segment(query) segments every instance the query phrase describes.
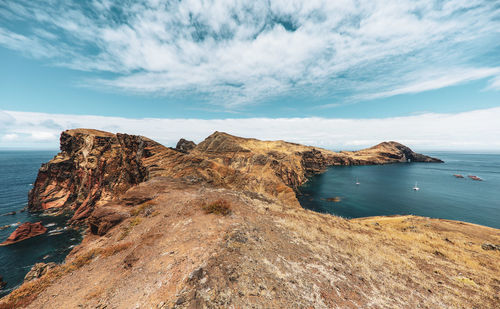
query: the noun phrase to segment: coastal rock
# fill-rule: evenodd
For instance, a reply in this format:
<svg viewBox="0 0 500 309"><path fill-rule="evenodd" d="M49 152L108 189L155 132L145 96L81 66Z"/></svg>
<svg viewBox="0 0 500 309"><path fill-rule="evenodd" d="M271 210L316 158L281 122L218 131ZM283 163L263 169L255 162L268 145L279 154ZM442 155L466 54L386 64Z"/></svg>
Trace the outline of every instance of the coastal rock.
<svg viewBox="0 0 500 309"><path fill-rule="evenodd" d="M356 165L379 164L411 161L428 162L439 162L440 160L417 154L407 147L395 142L382 143L374 147L356 152L335 152L319 148L280 141L262 141L255 139L237 137L223 132L215 132L197 145L181 138L175 150L163 146L145 137L123 134L118 134L88 129L75 129L62 132L60 140L62 152L40 168L37 179L29 195L29 210L34 211L56 209L69 209L75 211L71 222L79 222L88 218L97 207L119 200L129 207L146 201L138 194L128 200L120 199L129 189L150 179L161 177L180 178L191 184L203 182L215 186L238 189L253 192L299 206L296 196L299 187L312 175L323 172L330 165ZM102 214L98 213L93 222L100 221ZM116 222L114 216L110 222Z"/></svg>
<svg viewBox="0 0 500 309"><path fill-rule="evenodd" d="M87 218L92 212L97 202L110 200L124 192L130 187L146 180L148 176L147 169L143 164L142 160L151 156L155 148L166 148L151 140L140 136L121 134L114 134L97 130L83 129L63 131L60 138L61 152L53 159L41 167L33 187L29 194L28 210L35 211L56 208L69 208L75 212L72 221L77 221Z"/></svg>
<svg viewBox="0 0 500 309"><path fill-rule="evenodd" d="M57 264L52 262L48 263L36 263L25 276L24 278L24 282L28 282L39 278L46 274L49 270L57 266Z"/></svg>
<svg viewBox="0 0 500 309"><path fill-rule="evenodd" d="M121 211L119 205L107 205L96 209L89 218L88 221L91 233L97 235L103 235L107 233L110 229L122 221L130 216L128 213Z"/></svg>
<svg viewBox="0 0 500 309"><path fill-rule="evenodd" d="M362 165L364 165L394 163L413 162L442 163L442 160L414 152L408 147L397 142L392 141L388 142L384 142L369 148L353 152L342 152L350 155L352 159L358 162Z"/></svg>
<svg viewBox="0 0 500 309"><path fill-rule="evenodd" d="M187 140L183 138L181 138L178 142L175 148L177 150L184 153L188 153L197 146L196 145L193 141L191 141Z"/></svg>
<svg viewBox="0 0 500 309"><path fill-rule="evenodd" d="M34 223L26 222L17 227L17 228L4 242L0 243L0 246L4 246L12 244L34 237L45 233L47 230L42 224L41 222Z"/></svg>
<svg viewBox="0 0 500 309"><path fill-rule="evenodd" d="M0 290L4 288L7 284L7 282L5 282L4 283L3 278L0 274Z"/></svg>

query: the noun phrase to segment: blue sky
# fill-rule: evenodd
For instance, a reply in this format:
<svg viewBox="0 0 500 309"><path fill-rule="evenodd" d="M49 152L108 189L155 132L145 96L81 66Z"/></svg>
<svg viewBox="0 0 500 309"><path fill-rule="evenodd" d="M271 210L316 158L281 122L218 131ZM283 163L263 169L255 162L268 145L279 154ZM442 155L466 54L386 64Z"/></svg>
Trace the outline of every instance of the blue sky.
<svg viewBox="0 0 500 309"><path fill-rule="evenodd" d="M107 127L79 116L109 117L105 122L118 121L107 129L140 134L148 133L171 144L174 135L186 137L185 128L170 129L168 138L146 127L152 122L142 118L154 118L158 120L197 119L200 130L192 133L193 140L222 128L244 135L275 139L287 139L332 147L367 146L378 139L402 139L419 148L500 150L500 146L485 139L500 130L496 120L500 99L500 4L496 1L376 1L257 1L112 1L104 0L82 1L0 1L0 121L0 147L52 147L57 144L58 130L87 125ZM344 132L339 120L352 121L364 118L355 127L369 125L378 119L402 123L394 120L404 117L420 126L430 126L427 115L440 115L444 119L470 119L469 130L481 135L483 139L453 135L462 123L449 123L450 137L442 139L438 136L406 137L413 134L391 136L385 131ZM314 132L287 134L287 127L270 129L262 124L277 119L320 119L331 120L323 130L336 132L335 141L325 142L328 137ZM241 127L228 125L231 119L245 119L254 125ZM122 118L142 120L129 127L121 125ZM74 121L53 124L63 115ZM34 113L44 120L26 122ZM475 123L489 126L479 128Z"/></svg>

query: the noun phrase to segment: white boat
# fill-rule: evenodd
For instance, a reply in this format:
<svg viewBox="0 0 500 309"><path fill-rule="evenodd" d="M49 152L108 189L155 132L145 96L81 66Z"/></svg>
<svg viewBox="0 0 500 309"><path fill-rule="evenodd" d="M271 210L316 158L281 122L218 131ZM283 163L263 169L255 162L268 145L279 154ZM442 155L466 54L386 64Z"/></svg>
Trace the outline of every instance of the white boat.
<svg viewBox="0 0 500 309"><path fill-rule="evenodd" d="M421 188L418 187L418 183L416 182L414 187L413 188L414 191L417 191Z"/></svg>
<svg viewBox="0 0 500 309"><path fill-rule="evenodd" d="M360 181L359 183L358 178L356 178L356 183L354 184L359 185L360 185Z"/></svg>

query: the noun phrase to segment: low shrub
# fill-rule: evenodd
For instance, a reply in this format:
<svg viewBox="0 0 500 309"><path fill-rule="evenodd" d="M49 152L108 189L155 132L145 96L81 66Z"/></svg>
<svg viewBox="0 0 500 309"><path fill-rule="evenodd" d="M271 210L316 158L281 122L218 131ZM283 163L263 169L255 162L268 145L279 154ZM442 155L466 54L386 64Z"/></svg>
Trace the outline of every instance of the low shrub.
<svg viewBox="0 0 500 309"><path fill-rule="evenodd" d="M215 201L208 204L204 204L202 207L206 214L211 213L227 216L231 213L231 207L228 201L221 199L219 199Z"/></svg>

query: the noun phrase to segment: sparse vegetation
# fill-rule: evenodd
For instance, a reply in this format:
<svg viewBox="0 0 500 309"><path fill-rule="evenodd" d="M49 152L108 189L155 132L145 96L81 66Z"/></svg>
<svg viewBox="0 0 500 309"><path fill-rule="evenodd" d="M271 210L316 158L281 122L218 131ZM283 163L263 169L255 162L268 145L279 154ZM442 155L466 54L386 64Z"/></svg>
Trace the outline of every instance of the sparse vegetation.
<svg viewBox="0 0 500 309"><path fill-rule="evenodd" d="M151 201L149 201L142 203L143 204L137 206L130 210L130 215L134 217L141 215L146 217L150 216L153 212L153 206L156 204Z"/></svg>
<svg viewBox="0 0 500 309"><path fill-rule="evenodd" d="M120 243L107 248L101 250L101 255L104 257L108 257L117 254L117 253L127 249L132 245L132 242L128 242L124 243Z"/></svg>
<svg viewBox="0 0 500 309"><path fill-rule="evenodd" d="M0 309L20 308L28 306L35 298L56 280L66 274L76 270L90 263L95 258L100 255L104 257L109 257L129 248L133 244L130 242L125 243L120 243L107 248L92 249L77 257L69 263L58 266L52 269L45 275L38 279L24 284L9 295L6 302L0 304Z"/></svg>
<svg viewBox="0 0 500 309"><path fill-rule="evenodd" d="M133 217L129 222L129 224L127 225L122 226L122 232L118 237L118 241L120 241L126 238L130 233L133 227L138 225L142 222L142 218L138 217Z"/></svg>
<svg viewBox="0 0 500 309"><path fill-rule="evenodd" d="M216 200L216 201L206 204L203 205L202 208L207 214L210 213L216 214L223 215L225 216L230 214L231 212L231 207L228 201L221 199Z"/></svg>

